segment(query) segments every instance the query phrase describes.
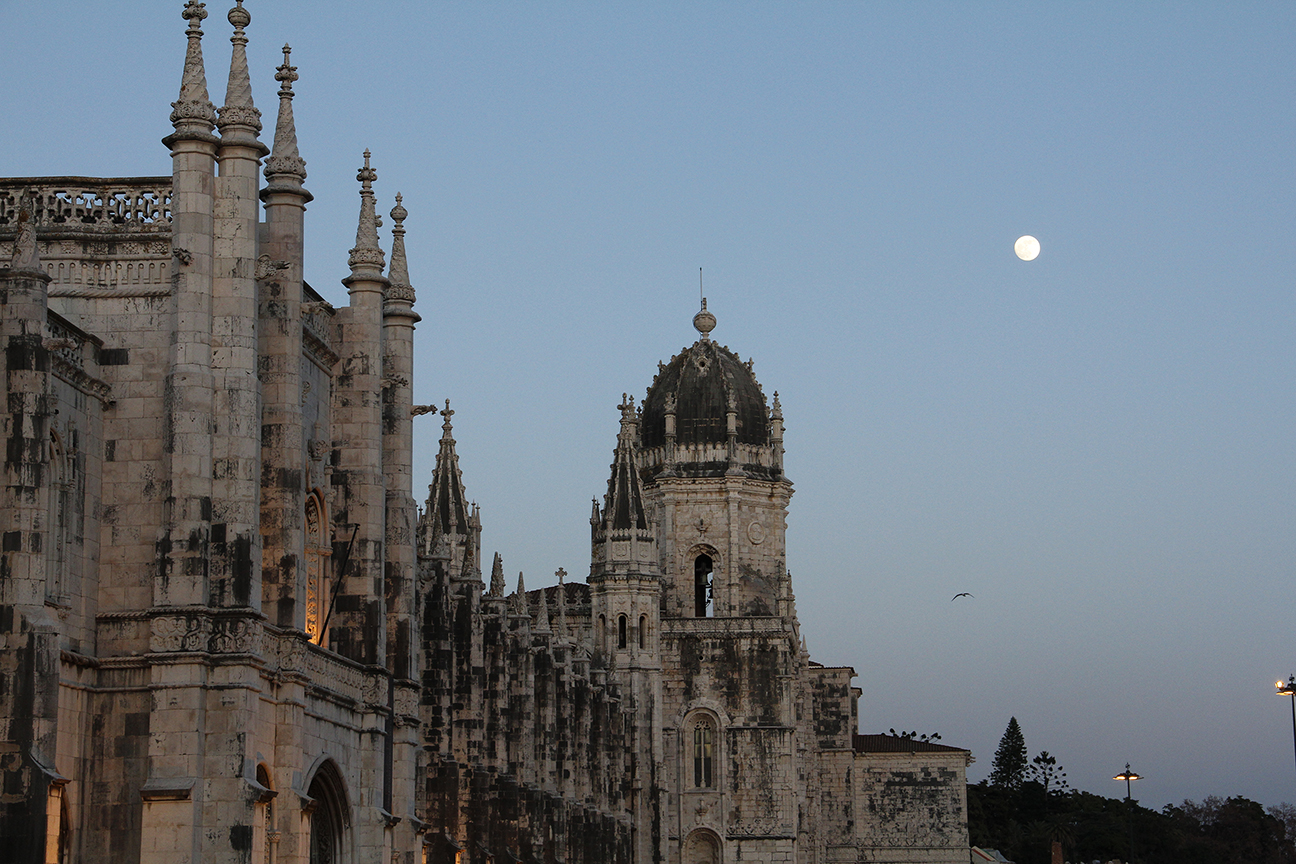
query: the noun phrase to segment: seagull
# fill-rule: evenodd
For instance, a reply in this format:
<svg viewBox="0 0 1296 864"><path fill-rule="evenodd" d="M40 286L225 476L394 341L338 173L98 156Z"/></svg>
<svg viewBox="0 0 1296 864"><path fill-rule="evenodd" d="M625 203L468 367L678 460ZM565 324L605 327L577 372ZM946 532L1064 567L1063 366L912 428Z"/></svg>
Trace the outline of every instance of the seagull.
<svg viewBox="0 0 1296 864"><path fill-rule="evenodd" d="M960 597L975 597L968 592L963 592L955 595L951 600L952 602Z"/></svg>

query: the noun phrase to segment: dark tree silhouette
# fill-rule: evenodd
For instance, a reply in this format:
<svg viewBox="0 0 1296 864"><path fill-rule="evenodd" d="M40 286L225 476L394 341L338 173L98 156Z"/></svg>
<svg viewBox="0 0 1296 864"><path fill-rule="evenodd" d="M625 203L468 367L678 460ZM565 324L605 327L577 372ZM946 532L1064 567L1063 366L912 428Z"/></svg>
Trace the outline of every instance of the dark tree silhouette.
<svg viewBox="0 0 1296 864"><path fill-rule="evenodd" d="M1006 731L1002 737L995 754L989 779L990 785L1010 789L1018 789L1023 782L1028 764L1027 750L1023 734L1015 716L1010 718Z"/></svg>
<svg viewBox="0 0 1296 864"><path fill-rule="evenodd" d="M1050 754L1046 750L1042 750L1032 761L1026 772L1026 779L1040 783L1043 787L1046 794L1051 793L1059 794L1068 791L1068 784L1066 780L1066 772L1062 770L1055 757Z"/></svg>

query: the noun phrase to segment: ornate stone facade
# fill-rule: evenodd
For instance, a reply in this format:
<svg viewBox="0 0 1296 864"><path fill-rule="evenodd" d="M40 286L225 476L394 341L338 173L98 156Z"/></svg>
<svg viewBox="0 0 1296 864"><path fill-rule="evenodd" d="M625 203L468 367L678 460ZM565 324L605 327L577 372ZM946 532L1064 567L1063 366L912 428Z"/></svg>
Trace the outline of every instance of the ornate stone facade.
<svg viewBox="0 0 1296 864"><path fill-rule="evenodd" d="M0 249L15 251L0 275L0 366L8 392L0 422L6 442L0 552L0 835L8 861L326 864L521 861L549 864L775 862L966 862L965 750L859 733L853 670L814 664L801 641L783 539L792 486L784 473L781 405L768 401L747 362L710 339L718 318L704 307L693 320L700 338L660 367L641 405L624 395L608 490L592 507L589 579L509 592L498 554L484 581L480 513L464 494L448 402L429 496L420 511L412 496L413 419L438 409L411 403L416 292L405 261L406 207L396 198L389 263L378 237L377 169L367 151L357 176L361 200L345 308L327 304L301 278L306 169L291 114L296 70L285 45L273 150L263 145L244 52L252 14L235 0L229 89L218 113L208 95L202 48L204 4L189 0L181 89L171 115L171 176L127 178L43 177L0 180Z"/></svg>

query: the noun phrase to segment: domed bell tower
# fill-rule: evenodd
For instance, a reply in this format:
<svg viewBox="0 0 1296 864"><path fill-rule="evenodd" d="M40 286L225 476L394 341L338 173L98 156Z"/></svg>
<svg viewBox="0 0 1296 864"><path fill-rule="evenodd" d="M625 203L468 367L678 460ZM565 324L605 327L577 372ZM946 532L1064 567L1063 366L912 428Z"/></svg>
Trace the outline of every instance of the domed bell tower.
<svg viewBox="0 0 1296 864"><path fill-rule="evenodd" d="M783 473L783 427L777 392L771 409L752 371L752 364L709 338L717 320L703 301L693 322L701 338L660 368L643 401L640 462L644 501L657 530L657 546L663 581L662 613L665 618L786 616L792 614L785 562L786 511L794 489Z"/></svg>

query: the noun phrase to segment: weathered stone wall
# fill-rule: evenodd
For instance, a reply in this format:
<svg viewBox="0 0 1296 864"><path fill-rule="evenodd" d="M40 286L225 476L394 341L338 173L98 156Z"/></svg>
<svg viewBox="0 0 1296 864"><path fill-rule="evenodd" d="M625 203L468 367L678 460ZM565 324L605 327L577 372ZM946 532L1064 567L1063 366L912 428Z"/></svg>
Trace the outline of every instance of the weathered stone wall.
<svg viewBox="0 0 1296 864"><path fill-rule="evenodd" d="M828 858L832 860L866 860L883 864L960 864L969 856L966 820L966 752L956 751L948 753L855 754L853 768L856 818L850 842L852 848L869 850L867 858Z"/></svg>

